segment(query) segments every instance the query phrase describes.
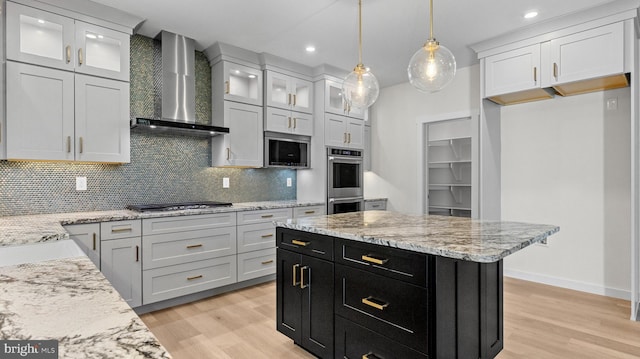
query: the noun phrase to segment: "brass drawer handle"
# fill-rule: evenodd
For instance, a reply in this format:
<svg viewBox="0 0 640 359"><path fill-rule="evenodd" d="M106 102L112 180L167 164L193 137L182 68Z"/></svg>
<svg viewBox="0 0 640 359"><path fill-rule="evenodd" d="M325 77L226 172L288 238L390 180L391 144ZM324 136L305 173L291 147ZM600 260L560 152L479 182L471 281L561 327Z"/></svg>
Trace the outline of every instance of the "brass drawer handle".
<svg viewBox="0 0 640 359"><path fill-rule="evenodd" d="M187 276L187 280L191 281L192 280L203 278L203 275L196 275L198 276L188 277Z"/></svg>
<svg viewBox="0 0 640 359"><path fill-rule="evenodd" d="M201 244L196 244L194 245L189 245L185 248L189 249L198 248L204 246Z"/></svg>
<svg viewBox="0 0 640 359"><path fill-rule="evenodd" d="M269 260L261 262L262 265L270 264L274 262L273 260Z"/></svg>
<svg viewBox="0 0 640 359"><path fill-rule="evenodd" d="M300 284L300 288L303 289L309 286L309 284L305 285L304 282L304 273L305 269L308 269L308 266L303 266L305 267L301 267L300 271L301 275Z"/></svg>
<svg viewBox="0 0 640 359"><path fill-rule="evenodd" d="M83 137L79 137L79 153L83 154Z"/></svg>
<svg viewBox="0 0 640 359"><path fill-rule="evenodd" d="M362 298L362 303L382 311L383 310L387 307L388 307L388 303L381 302L383 303L376 303L380 301L370 296L366 298Z"/></svg>
<svg viewBox="0 0 640 359"><path fill-rule="evenodd" d="M366 255L362 255L361 258L364 261L375 264L382 265L386 264L388 261L388 259L379 259L374 257L370 254Z"/></svg>
<svg viewBox="0 0 640 359"><path fill-rule="evenodd" d="M377 359L381 358L372 353L367 353L369 354L364 354L362 357L362 359Z"/></svg>
<svg viewBox="0 0 640 359"><path fill-rule="evenodd" d="M68 45L66 47L66 63L69 64L71 60L71 47L72 46Z"/></svg>
<svg viewBox="0 0 640 359"><path fill-rule="evenodd" d="M306 211L303 213L308 214L314 214L315 212L315 210L309 210L311 211Z"/></svg>
<svg viewBox="0 0 640 359"><path fill-rule="evenodd" d="M306 246L310 244L312 242L307 242L294 239L294 240L291 241L291 243L297 245L302 246Z"/></svg>
<svg viewBox="0 0 640 359"><path fill-rule="evenodd" d="M128 232L132 231L132 228L130 227L126 228L112 228L111 232L113 233Z"/></svg>
<svg viewBox="0 0 640 359"><path fill-rule="evenodd" d="M273 237L273 234L265 234L267 235L262 235L261 238L268 238Z"/></svg>
<svg viewBox="0 0 640 359"><path fill-rule="evenodd" d="M271 218L274 216L271 214L267 215L262 215L261 218Z"/></svg>
<svg viewBox="0 0 640 359"><path fill-rule="evenodd" d="M296 264L292 266L293 275L292 273L293 281L292 285L294 286L294 287L298 285L297 274L297 269L298 269L300 265L298 264Z"/></svg>
<svg viewBox="0 0 640 359"><path fill-rule="evenodd" d="M96 233L93 233L93 249L95 252L96 248Z"/></svg>
<svg viewBox="0 0 640 359"><path fill-rule="evenodd" d="M557 63L554 62L553 65L553 75L556 79L557 81L558 77L558 67Z"/></svg>

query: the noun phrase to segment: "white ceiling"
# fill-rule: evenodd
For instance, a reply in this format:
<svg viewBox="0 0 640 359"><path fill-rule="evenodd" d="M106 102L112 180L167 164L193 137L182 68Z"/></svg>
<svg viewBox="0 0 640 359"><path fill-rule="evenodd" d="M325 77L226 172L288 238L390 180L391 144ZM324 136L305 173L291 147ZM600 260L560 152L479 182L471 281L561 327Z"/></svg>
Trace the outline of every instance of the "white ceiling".
<svg viewBox="0 0 640 359"><path fill-rule="evenodd" d="M350 70L357 64L357 0L183 0L179 1L155 0L93 0L99 3L114 7L146 19L137 33L154 38L161 30L167 30L196 39L198 49L202 50L219 41L257 52L267 52L305 65L314 66L325 63ZM469 45L540 21L613 1L603 0L434 0L434 36L453 52L459 68L478 62ZM383 87L406 81L406 67L411 56L428 39L428 0L363 0L363 62L376 76ZM539 16L532 20L525 20L522 15L529 10L538 10ZM315 45L317 52L309 55L304 50L307 45Z"/></svg>

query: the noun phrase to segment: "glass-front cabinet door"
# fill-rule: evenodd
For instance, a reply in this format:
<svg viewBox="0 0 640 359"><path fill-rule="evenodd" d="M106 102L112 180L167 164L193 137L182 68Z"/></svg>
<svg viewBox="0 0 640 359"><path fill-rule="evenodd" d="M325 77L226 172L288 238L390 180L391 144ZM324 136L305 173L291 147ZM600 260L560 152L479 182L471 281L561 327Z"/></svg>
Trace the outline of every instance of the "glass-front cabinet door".
<svg viewBox="0 0 640 359"><path fill-rule="evenodd" d="M224 86L224 99L239 102L262 106L262 72L254 68L225 61L223 68L224 84L214 84L214 86Z"/></svg>
<svg viewBox="0 0 640 359"><path fill-rule="evenodd" d="M337 81L325 80L325 111L328 112L360 119L364 119L364 114L366 110L363 110L358 108L352 107L344 101L342 93L342 83Z"/></svg>
<svg viewBox="0 0 640 359"><path fill-rule="evenodd" d="M130 38L128 34L119 32L82 22L76 21L75 25L76 33L75 43L76 45L76 72L110 78L125 81L129 81L129 77L130 73L129 68Z"/></svg>
<svg viewBox="0 0 640 359"><path fill-rule="evenodd" d="M293 101L290 85L290 77L285 75L270 71L266 71L267 106L285 109L290 109Z"/></svg>
<svg viewBox="0 0 640 359"><path fill-rule="evenodd" d="M295 111L306 113L313 113L313 84L309 81L291 77L292 106L291 109Z"/></svg>
<svg viewBox="0 0 640 359"><path fill-rule="evenodd" d="M73 70L75 61L74 50L74 20L69 18L36 9L11 2L6 2L6 39L7 59L41 65L60 69Z"/></svg>

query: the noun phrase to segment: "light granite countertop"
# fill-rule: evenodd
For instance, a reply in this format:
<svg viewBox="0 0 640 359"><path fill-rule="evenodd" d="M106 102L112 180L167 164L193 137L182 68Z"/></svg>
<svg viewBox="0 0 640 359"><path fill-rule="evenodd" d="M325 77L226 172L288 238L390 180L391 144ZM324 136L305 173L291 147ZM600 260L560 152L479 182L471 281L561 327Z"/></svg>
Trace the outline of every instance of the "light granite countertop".
<svg viewBox="0 0 640 359"><path fill-rule="evenodd" d="M290 201L275 201L238 203L228 207L221 207L206 209L195 209L176 211L152 212L138 212L127 210L121 210L88 212L66 213L0 217L0 247L38 243L70 238L63 225L139 219L206 214L283 208L319 205L324 205L324 202L301 202L292 200Z"/></svg>
<svg viewBox="0 0 640 359"><path fill-rule="evenodd" d="M427 215L410 215L386 211L366 211L288 220L284 222L276 222L277 226L308 232L403 249L453 258L486 263L495 262L532 244L538 242L559 231L559 227L554 225L535 224L515 222L475 220L467 218Z"/></svg>
<svg viewBox="0 0 640 359"><path fill-rule="evenodd" d="M59 358L170 358L170 355L96 267L86 256L77 257L10 266L0 267L0 340L59 340Z"/></svg>

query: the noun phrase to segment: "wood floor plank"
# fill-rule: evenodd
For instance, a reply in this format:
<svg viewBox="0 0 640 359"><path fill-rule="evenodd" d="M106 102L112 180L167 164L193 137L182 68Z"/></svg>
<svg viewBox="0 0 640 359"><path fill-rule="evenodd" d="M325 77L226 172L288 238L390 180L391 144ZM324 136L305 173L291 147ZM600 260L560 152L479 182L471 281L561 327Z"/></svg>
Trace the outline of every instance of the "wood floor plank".
<svg viewBox="0 0 640 359"><path fill-rule="evenodd" d="M601 296L510 278L504 278L504 349L496 358L501 359L561 359L574 358L587 359L618 358L623 359L640 358L640 322L629 321L630 303L619 299ZM314 358L311 354L298 347L289 339L275 330L275 316L276 310L275 281L191 303L142 315L142 319L175 359L214 358L218 359L269 358L295 359Z"/></svg>

